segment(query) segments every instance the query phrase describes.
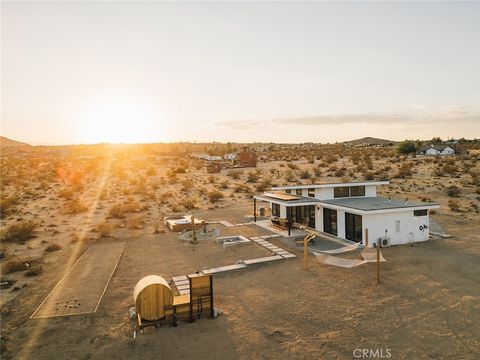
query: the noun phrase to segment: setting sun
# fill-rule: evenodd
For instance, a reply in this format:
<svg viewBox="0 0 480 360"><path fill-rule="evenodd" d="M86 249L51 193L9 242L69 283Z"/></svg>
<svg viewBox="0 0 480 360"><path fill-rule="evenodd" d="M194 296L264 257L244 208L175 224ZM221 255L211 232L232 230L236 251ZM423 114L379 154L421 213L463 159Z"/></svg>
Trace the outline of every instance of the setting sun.
<svg viewBox="0 0 480 360"><path fill-rule="evenodd" d="M154 142L162 141L162 132L163 128L161 119L156 112L152 111L153 107L138 97L129 95L110 94L99 96L90 100L78 113L78 117L75 122L76 127L75 132L79 142L98 143L104 142L111 143L131 143Z"/></svg>

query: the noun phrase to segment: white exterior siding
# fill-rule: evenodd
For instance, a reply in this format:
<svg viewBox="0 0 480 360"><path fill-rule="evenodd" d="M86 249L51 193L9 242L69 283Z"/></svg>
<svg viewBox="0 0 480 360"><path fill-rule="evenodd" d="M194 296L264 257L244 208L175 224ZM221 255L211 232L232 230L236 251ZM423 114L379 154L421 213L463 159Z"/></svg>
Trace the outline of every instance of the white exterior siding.
<svg viewBox="0 0 480 360"><path fill-rule="evenodd" d="M389 237L392 245L426 241L429 239L429 216L423 216L415 217L412 210L408 211L403 211L388 213L365 215L362 216L362 222L363 232L364 234L367 227L369 231L369 244L370 248L380 237L385 237L385 230L387 230L387 237ZM397 231L398 225L397 226L399 220L400 224L399 232ZM419 230L421 225L424 230Z"/></svg>
<svg viewBox="0 0 480 360"><path fill-rule="evenodd" d="M365 186L365 197L376 197L377 195L376 191L376 187L375 185L371 185L369 186Z"/></svg>

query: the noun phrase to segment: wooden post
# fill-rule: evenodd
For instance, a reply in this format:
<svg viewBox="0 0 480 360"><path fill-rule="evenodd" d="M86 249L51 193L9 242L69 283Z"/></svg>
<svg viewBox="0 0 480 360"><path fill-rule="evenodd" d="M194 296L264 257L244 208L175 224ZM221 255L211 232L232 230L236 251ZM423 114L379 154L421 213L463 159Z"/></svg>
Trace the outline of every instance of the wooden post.
<svg viewBox="0 0 480 360"><path fill-rule="evenodd" d="M306 235L304 239L304 266L305 270L308 270L308 243L310 235Z"/></svg>
<svg viewBox="0 0 480 360"><path fill-rule="evenodd" d="M366 228L365 231L365 247L368 248L368 228Z"/></svg>
<svg viewBox="0 0 480 360"><path fill-rule="evenodd" d="M380 284L380 252L381 244L381 240L380 238L377 242L377 277L377 284Z"/></svg>
<svg viewBox="0 0 480 360"><path fill-rule="evenodd" d="M254 221L255 223L257 219L256 212L256 200L254 197Z"/></svg>
<svg viewBox="0 0 480 360"><path fill-rule="evenodd" d="M196 233L195 218L195 211L193 211L192 216L192 233L193 237L192 235L192 241L193 243L197 243Z"/></svg>

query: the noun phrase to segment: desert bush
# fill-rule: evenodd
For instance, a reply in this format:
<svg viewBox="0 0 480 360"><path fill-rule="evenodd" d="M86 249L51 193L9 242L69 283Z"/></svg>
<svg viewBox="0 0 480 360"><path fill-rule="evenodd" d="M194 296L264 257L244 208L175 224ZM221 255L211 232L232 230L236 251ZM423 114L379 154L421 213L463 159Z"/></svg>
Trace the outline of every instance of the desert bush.
<svg viewBox="0 0 480 360"><path fill-rule="evenodd" d="M459 197L461 194L461 189L456 186L454 186L452 185L445 189L446 194L451 197Z"/></svg>
<svg viewBox="0 0 480 360"><path fill-rule="evenodd" d="M213 190L208 193L208 197L210 201L210 202L214 203L217 202L224 197L224 195L221 191L217 190Z"/></svg>
<svg viewBox="0 0 480 360"><path fill-rule="evenodd" d="M8 247L4 244L0 244L0 260L4 260L8 255L9 251L8 252Z"/></svg>
<svg viewBox="0 0 480 360"><path fill-rule="evenodd" d="M308 179L312 176L311 175L309 171L305 169L306 170L301 170L299 175L301 179Z"/></svg>
<svg viewBox="0 0 480 360"><path fill-rule="evenodd" d="M246 184L238 184L234 189L235 192L238 193L240 192L249 193L251 192L251 187Z"/></svg>
<svg viewBox="0 0 480 360"><path fill-rule="evenodd" d="M25 276L30 277L37 276L41 274L43 270L42 266L38 265L34 265L34 266L27 268L29 269L25 272Z"/></svg>
<svg viewBox="0 0 480 360"><path fill-rule="evenodd" d="M132 216L134 217L130 217L127 221L127 227L131 229L139 229L143 228L144 221L144 217L142 216Z"/></svg>
<svg viewBox="0 0 480 360"><path fill-rule="evenodd" d="M181 190L182 192L186 192L190 191L194 188L194 184L192 180L188 179L186 179L181 182L182 186Z"/></svg>
<svg viewBox="0 0 480 360"><path fill-rule="evenodd" d="M183 211L183 206L182 206L179 204L172 204L170 208L171 208L171 211L175 213L179 213Z"/></svg>
<svg viewBox="0 0 480 360"><path fill-rule="evenodd" d="M112 225L106 222L102 222L95 227L93 231L97 233L98 233L99 238L107 238L112 236L112 232L113 228Z"/></svg>
<svg viewBox="0 0 480 360"><path fill-rule="evenodd" d="M17 203L17 199L12 197L7 197L0 199L0 218L2 218L8 214L12 212L13 206Z"/></svg>
<svg viewBox="0 0 480 360"><path fill-rule="evenodd" d="M229 172L228 170L227 176L228 176L235 180L238 180L243 173L242 171L238 170L230 170Z"/></svg>
<svg viewBox="0 0 480 360"><path fill-rule="evenodd" d="M64 199L72 199L72 198L74 194L72 190L68 188L63 188L58 192L58 196Z"/></svg>
<svg viewBox="0 0 480 360"><path fill-rule="evenodd" d="M406 154L415 153L416 151L416 147L415 143L411 141L405 140L397 145L397 152L401 154Z"/></svg>
<svg viewBox="0 0 480 360"><path fill-rule="evenodd" d="M19 260L10 260L5 262L2 267L2 270L4 274L8 274L12 273L26 270L28 268L26 264L25 260L21 259Z"/></svg>
<svg viewBox="0 0 480 360"><path fill-rule="evenodd" d="M264 179L257 184L256 189L257 192L263 192L269 188L270 188L271 184L271 180L267 178L265 179Z"/></svg>
<svg viewBox="0 0 480 360"><path fill-rule="evenodd" d="M285 180L288 182L294 182L295 180L295 175L292 169L287 169L284 175Z"/></svg>
<svg viewBox="0 0 480 360"><path fill-rule="evenodd" d="M56 243L52 243L45 248L44 252L53 252L58 251L62 249L62 246Z"/></svg>
<svg viewBox="0 0 480 360"><path fill-rule="evenodd" d="M64 207L64 213L69 214L76 214L84 212L88 209L86 205L82 203L79 199L73 199L66 203Z"/></svg>
<svg viewBox="0 0 480 360"><path fill-rule="evenodd" d="M253 172L253 171L248 173L247 182L255 183L259 178L259 176L257 172Z"/></svg>
<svg viewBox="0 0 480 360"><path fill-rule="evenodd" d="M127 203L114 205L109 211L109 215L115 218L124 218L126 213L137 212L141 210L141 205L137 202L131 199L129 199Z"/></svg>
<svg viewBox="0 0 480 360"><path fill-rule="evenodd" d="M1 234L2 241L9 242L17 242L22 243L26 241L33 237L33 233L36 227L35 223L31 221L23 221L21 222L12 224L2 231L2 236Z"/></svg>
<svg viewBox="0 0 480 360"><path fill-rule="evenodd" d="M180 205L184 207L185 209L190 210L195 209L196 207L196 202L194 199L190 198L184 198L180 200Z"/></svg>
<svg viewBox="0 0 480 360"><path fill-rule="evenodd" d="M459 200L450 199L448 202L448 207L453 211L459 211L460 209L460 205L458 201Z"/></svg>

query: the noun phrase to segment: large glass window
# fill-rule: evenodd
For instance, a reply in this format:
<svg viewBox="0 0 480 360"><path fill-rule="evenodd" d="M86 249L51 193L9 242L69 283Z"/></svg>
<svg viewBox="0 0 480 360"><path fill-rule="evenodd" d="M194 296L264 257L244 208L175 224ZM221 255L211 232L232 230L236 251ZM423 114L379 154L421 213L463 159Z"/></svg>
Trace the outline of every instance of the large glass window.
<svg viewBox="0 0 480 360"><path fill-rule="evenodd" d="M291 207L291 213L292 221L296 223L300 224L313 228L315 228L315 206L313 205L309 205L307 206L301 206Z"/></svg>
<svg viewBox="0 0 480 360"><path fill-rule="evenodd" d="M278 204L272 204L272 216L279 217L280 217L280 205Z"/></svg>
<svg viewBox="0 0 480 360"><path fill-rule="evenodd" d="M353 186L351 187L350 188L350 196L354 197L355 196L365 196L365 186Z"/></svg>
<svg viewBox="0 0 480 360"><path fill-rule="evenodd" d="M324 232L329 233L335 235L337 235L337 211L332 209L326 208L324 208L323 211L324 228Z"/></svg>
<svg viewBox="0 0 480 360"><path fill-rule="evenodd" d="M311 197L315 197L315 189L313 188L309 188L308 191L308 196Z"/></svg>
<svg viewBox="0 0 480 360"><path fill-rule="evenodd" d="M349 187L335 187L334 190L334 198L349 197Z"/></svg>

